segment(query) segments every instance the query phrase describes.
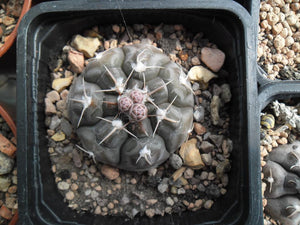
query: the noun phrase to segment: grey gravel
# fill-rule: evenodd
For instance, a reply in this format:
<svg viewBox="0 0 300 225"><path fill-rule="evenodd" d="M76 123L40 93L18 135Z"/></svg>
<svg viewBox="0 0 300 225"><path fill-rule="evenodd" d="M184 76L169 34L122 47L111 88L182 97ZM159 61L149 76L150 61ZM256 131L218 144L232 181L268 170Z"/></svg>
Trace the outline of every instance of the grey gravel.
<svg viewBox="0 0 300 225"><path fill-rule="evenodd" d="M202 122L204 119L205 114L205 110L203 106L200 105L196 107L193 116L194 114L194 119L198 122Z"/></svg>
<svg viewBox="0 0 300 225"><path fill-rule="evenodd" d="M5 154L4 155L1 151L0 154L0 175L2 175L10 173L12 171L14 164L14 160L9 157Z"/></svg>
<svg viewBox="0 0 300 225"><path fill-rule="evenodd" d="M174 202L172 198L171 197L167 197L166 201L167 205L172 206L174 205Z"/></svg>
<svg viewBox="0 0 300 225"><path fill-rule="evenodd" d="M11 184L11 178L8 176L0 176L0 191L2 192L6 192Z"/></svg>
<svg viewBox="0 0 300 225"><path fill-rule="evenodd" d="M59 117L55 115L55 117L54 115L51 119L51 122L49 127L51 130L55 130L61 123L61 119L59 119Z"/></svg>
<svg viewBox="0 0 300 225"><path fill-rule="evenodd" d="M72 133L72 127L70 123L64 118L62 118L61 123L61 129L65 134L65 135L69 137Z"/></svg>
<svg viewBox="0 0 300 225"><path fill-rule="evenodd" d="M178 168L182 167L183 162L180 156L176 154L172 154L169 159L170 165L175 169L180 169Z"/></svg>
<svg viewBox="0 0 300 225"><path fill-rule="evenodd" d="M68 190L70 188L70 184L66 183L68 182L62 181L57 184L59 190Z"/></svg>
<svg viewBox="0 0 300 225"><path fill-rule="evenodd" d="M166 184L162 183L157 186L159 187L157 187L159 192L161 193L165 193L166 192L168 188L168 184Z"/></svg>

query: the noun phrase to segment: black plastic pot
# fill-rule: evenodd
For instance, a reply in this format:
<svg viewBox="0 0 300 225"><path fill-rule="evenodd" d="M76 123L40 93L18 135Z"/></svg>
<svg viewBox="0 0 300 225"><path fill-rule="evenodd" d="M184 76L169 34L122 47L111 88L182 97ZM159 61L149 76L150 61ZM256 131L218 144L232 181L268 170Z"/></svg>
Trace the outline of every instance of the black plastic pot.
<svg viewBox="0 0 300 225"><path fill-rule="evenodd" d="M256 74L256 44L255 40L256 28L250 15L252 4L249 5L249 12L235 1L220 1L216 0L204 1L191 0L159 1L87 1L69 1L43 3L36 6L25 16L19 29L18 44L17 92L18 156L18 174L19 214L22 224L142 224L168 224L172 225L187 224L262 224L261 182L260 167L259 136L259 121ZM191 32L204 32L207 38L226 53L226 60L224 66L229 73L229 80L233 95L231 110L231 138L234 144L232 155L232 169L229 175L230 179L227 194L216 201L212 209L193 212L185 212L181 215L174 214L150 219L146 217L138 217L132 220L121 217L104 217L87 214L81 215L69 209L63 201L63 197L58 193L52 172L47 150L46 129L44 123L44 99L47 87L51 85L50 74L48 66L58 55L65 44L73 35L99 23L105 25L123 23L122 13L127 24L141 23L156 24L182 24Z"/></svg>
<svg viewBox="0 0 300 225"><path fill-rule="evenodd" d="M263 69L258 66L257 65L258 81L260 86L258 90L259 90L259 96L258 94L259 102L259 110L262 111L268 104L274 100L280 100L294 98L299 98L300 96L300 81L299 81L277 80L273 81L266 78L264 74L266 72Z"/></svg>

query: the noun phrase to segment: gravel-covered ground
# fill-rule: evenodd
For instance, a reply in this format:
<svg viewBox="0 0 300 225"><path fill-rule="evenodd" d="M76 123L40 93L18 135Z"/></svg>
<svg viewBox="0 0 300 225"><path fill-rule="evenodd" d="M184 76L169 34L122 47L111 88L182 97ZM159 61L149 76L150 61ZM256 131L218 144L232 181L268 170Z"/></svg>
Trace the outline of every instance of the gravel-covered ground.
<svg viewBox="0 0 300 225"><path fill-rule="evenodd" d="M145 172L128 172L95 162L83 151L74 146L80 143L68 119L66 104L69 86L77 72L83 69L83 63L77 63L84 58L78 49L86 54L88 50L82 50L76 40L77 36L64 47L63 52L59 58L56 65L50 65L52 71L51 76L53 80L52 87L48 92L45 101L46 123L49 142L48 149L57 186L70 208L79 212L88 211L95 214L108 215L126 215L131 218L137 215L145 214L150 217L167 213L180 213L186 210L196 211L202 208L210 209L219 196L226 194L226 188L229 178L227 173L230 169L230 153L232 149L232 143L228 129L230 123L228 112L231 96L229 85L226 82L226 71L222 69L217 74L219 78L212 79L209 86L204 82L201 88L198 82L194 82L192 88L195 93L194 122L194 128L189 139L182 148L188 148L190 152L183 156L177 151L164 163L156 169ZM200 66L205 69L210 62L203 63L205 53L201 52L205 46L216 50L217 46L209 42L202 33L194 34L188 32L180 25L163 25L155 26L137 24L127 28L132 37L130 37L123 26L115 25L107 27L95 27L90 30L85 31L84 35L93 38L89 40L98 46L98 52L119 46L134 43L139 43L143 40L160 48L169 56L171 60L183 66L188 72L192 66ZM201 160L205 165L201 170L190 168L187 164L187 158L191 157L195 160ZM213 76L206 69L206 76Z"/></svg>
<svg viewBox="0 0 300 225"><path fill-rule="evenodd" d="M259 43L257 51L258 59L258 64L264 69L267 74L267 77L272 80L276 79L289 80L300 80L300 33L299 29L300 25L300 5L299 0L268 0L266 1L261 1L260 13L259 18L260 29L258 35Z"/></svg>

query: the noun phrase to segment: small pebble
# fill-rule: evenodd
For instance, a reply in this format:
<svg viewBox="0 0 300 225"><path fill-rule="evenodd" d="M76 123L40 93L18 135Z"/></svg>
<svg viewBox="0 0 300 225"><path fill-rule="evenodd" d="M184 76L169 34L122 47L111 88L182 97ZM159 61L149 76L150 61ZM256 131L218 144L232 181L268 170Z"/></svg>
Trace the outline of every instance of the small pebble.
<svg viewBox="0 0 300 225"><path fill-rule="evenodd" d="M199 123L194 122L194 129L198 136L199 135L204 135L202 134L206 133L206 128L202 125Z"/></svg>
<svg viewBox="0 0 300 225"><path fill-rule="evenodd" d="M224 63L225 59L225 53L218 49L209 48L205 47L201 49L201 61L203 61L207 66L209 68L214 72L218 72L220 70Z"/></svg>
<svg viewBox="0 0 300 225"><path fill-rule="evenodd" d="M69 200L73 200L75 196L74 192L72 191L68 191L66 194L66 199Z"/></svg>
<svg viewBox="0 0 300 225"><path fill-rule="evenodd" d="M157 187L159 192L161 193L165 193L166 192L168 188L168 184L164 184L162 183L157 186L159 187Z"/></svg>
<svg viewBox="0 0 300 225"><path fill-rule="evenodd" d="M204 208L206 209L210 209L212 206L214 202L211 200L207 200L204 204Z"/></svg>
<svg viewBox="0 0 300 225"><path fill-rule="evenodd" d="M57 184L59 190L68 190L70 188L70 184L64 181L62 181Z"/></svg>
<svg viewBox="0 0 300 225"><path fill-rule="evenodd" d="M115 180L118 176L119 178L119 169L106 165L103 165L101 168L101 172L104 176L110 180Z"/></svg>
<svg viewBox="0 0 300 225"><path fill-rule="evenodd" d="M183 162L180 156L176 154L171 154L170 158L169 159L170 164L173 168L177 170L178 169L182 167Z"/></svg>
<svg viewBox="0 0 300 225"><path fill-rule="evenodd" d="M166 200L167 205L172 206L174 205L174 202L172 198L171 197L167 197Z"/></svg>
<svg viewBox="0 0 300 225"><path fill-rule="evenodd" d="M191 179L194 175L194 170L190 168L187 168L184 172L184 178L187 179Z"/></svg>

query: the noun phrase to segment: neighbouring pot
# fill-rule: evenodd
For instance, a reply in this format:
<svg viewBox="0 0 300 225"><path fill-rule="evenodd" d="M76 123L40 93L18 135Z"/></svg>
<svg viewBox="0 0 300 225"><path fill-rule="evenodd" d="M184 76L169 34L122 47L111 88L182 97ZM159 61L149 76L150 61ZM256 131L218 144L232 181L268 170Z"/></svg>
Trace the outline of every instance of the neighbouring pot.
<svg viewBox="0 0 300 225"><path fill-rule="evenodd" d="M17 35L18 27L20 23L22 18L30 8L31 6L32 0L24 0L21 13L18 19L18 21L15 27L11 33L10 33L2 47L0 47L0 59L3 56L12 45L14 42Z"/></svg>
<svg viewBox="0 0 300 225"><path fill-rule="evenodd" d="M236 2L229 2L225 5L216 1L202 2L190 0L186 2L174 1L166 2L144 1L117 2L118 8L111 1L93 2L79 1L72 5L65 2L59 2L43 3L33 8L25 17L21 25L18 41L18 78L17 99L18 111L17 115L18 127L18 157L23 160L18 162L19 172L19 204L20 220L24 224L111 224L200 224L262 224L262 212L260 182L259 140L258 135L259 123L257 105L257 95L255 71L255 49L252 19L248 12ZM51 85L48 64L56 61L57 54L71 36L99 23L105 25L121 23L125 20L129 24L139 23L144 24L181 24L193 32L204 32L210 40L224 50L227 58L225 62L233 95L231 107L231 118L232 122L231 131L233 143L231 177L228 188L228 193L217 201L211 210L200 210L196 212L185 212L181 215L175 214L152 218L140 217L129 220L123 217L105 217L86 214L78 214L67 207L57 190L55 182L50 169L50 161L48 157L44 110L44 102L47 86Z"/></svg>
<svg viewBox="0 0 300 225"><path fill-rule="evenodd" d="M16 128L16 126L12 118L6 110L0 105L0 114L1 116L5 121L8 125L12 132L15 137L16 137L17 133ZM9 224L9 225L13 225L17 224L18 218L18 211L17 211L12 218Z"/></svg>

